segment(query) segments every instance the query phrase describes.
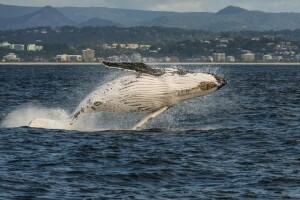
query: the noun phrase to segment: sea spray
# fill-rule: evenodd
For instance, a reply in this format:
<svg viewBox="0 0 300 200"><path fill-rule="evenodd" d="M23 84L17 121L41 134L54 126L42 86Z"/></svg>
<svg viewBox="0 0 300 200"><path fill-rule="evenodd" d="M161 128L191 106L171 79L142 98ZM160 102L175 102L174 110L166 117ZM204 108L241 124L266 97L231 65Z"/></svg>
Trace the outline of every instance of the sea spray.
<svg viewBox="0 0 300 200"><path fill-rule="evenodd" d="M10 128L26 126L34 119L39 118L44 118L54 120L59 122L64 123L69 119L69 115L65 110L58 108L48 108L31 104L27 104L18 107L7 115L1 122L1 127Z"/></svg>

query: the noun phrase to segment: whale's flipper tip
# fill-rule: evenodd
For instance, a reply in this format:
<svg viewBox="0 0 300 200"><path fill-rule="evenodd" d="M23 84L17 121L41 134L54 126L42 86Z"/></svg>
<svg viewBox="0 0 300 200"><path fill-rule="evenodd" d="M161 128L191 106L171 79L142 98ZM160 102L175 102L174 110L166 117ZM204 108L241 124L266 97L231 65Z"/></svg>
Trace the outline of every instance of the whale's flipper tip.
<svg viewBox="0 0 300 200"><path fill-rule="evenodd" d="M160 114L165 111L170 107L167 106L165 106L161 108L151 113L150 113L147 115L136 124L133 126L131 130L137 130L141 128L145 123L154 118Z"/></svg>

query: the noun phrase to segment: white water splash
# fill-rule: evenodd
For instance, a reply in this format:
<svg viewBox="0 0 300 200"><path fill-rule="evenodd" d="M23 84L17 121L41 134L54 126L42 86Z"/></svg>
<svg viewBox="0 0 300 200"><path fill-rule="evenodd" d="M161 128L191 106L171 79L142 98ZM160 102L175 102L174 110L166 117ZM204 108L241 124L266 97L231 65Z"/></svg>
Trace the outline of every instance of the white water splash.
<svg viewBox="0 0 300 200"><path fill-rule="evenodd" d="M44 118L52 120L58 122L54 125L61 127L59 128L64 128L66 123L67 122L69 118L69 114L64 110L59 108L48 108L40 106L33 105L31 104L26 104L28 105L24 105L17 108L6 116L1 122L1 127L10 128L12 128L26 126L33 120L37 118ZM53 127L51 128L55 128L57 127ZM47 127L50 128L52 127Z"/></svg>
<svg viewBox="0 0 300 200"><path fill-rule="evenodd" d="M69 126L71 116L68 112L63 109L59 108L49 108L41 106L37 106L32 104L27 104L22 106L18 107L7 115L0 123L0 127L7 128L13 128L29 126L30 122L37 119L36 128L55 129L70 130L85 131L89 132L92 131L115 130L129 130L134 123L143 115L140 114L135 114L130 113L126 114L122 113L112 113L106 112L92 113L77 121L75 125Z"/></svg>

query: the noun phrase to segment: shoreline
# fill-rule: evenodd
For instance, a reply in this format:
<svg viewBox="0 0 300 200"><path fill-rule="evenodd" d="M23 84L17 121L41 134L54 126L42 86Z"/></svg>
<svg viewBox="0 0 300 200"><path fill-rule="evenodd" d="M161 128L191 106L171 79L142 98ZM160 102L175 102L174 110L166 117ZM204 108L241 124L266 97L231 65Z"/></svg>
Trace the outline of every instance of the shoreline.
<svg viewBox="0 0 300 200"><path fill-rule="evenodd" d="M191 62L157 62L153 63L146 63L144 64L153 65L246 65L244 66L253 65L266 65L264 66L271 65L281 65L296 66L300 65L300 62L290 63L281 62L273 63L262 63L258 62L252 63L243 63L239 62L233 63L225 63L227 62L221 63L215 63ZM88 66L95 66L103 64L99 62L0 62L0 66L8 65L21 66L27 66L31 65L42 66L57 66L61 65L68 66L72 65L79 66L85 65Z"/></svg>

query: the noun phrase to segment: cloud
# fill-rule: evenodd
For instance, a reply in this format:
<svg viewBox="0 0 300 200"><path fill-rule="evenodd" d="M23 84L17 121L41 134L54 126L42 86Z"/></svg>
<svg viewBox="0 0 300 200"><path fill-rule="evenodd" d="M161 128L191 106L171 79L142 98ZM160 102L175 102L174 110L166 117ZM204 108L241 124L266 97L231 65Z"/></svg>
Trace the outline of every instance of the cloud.
<svg viewBox="0 0 300 200"><path fill-rule="evenodd" d="M299 12L300 8L300 0L21 0L0 0L0 3L5 4L14 5L37 6L43 6L50 5L56 7L74 6L83 7L102 7L123 8L136 9L147 10L172 11L185 12L190 11L194 12L211 11L215 12L225 7L230 5L239 6L247 9L254 10L260 10L272 12Z"/></svg>

